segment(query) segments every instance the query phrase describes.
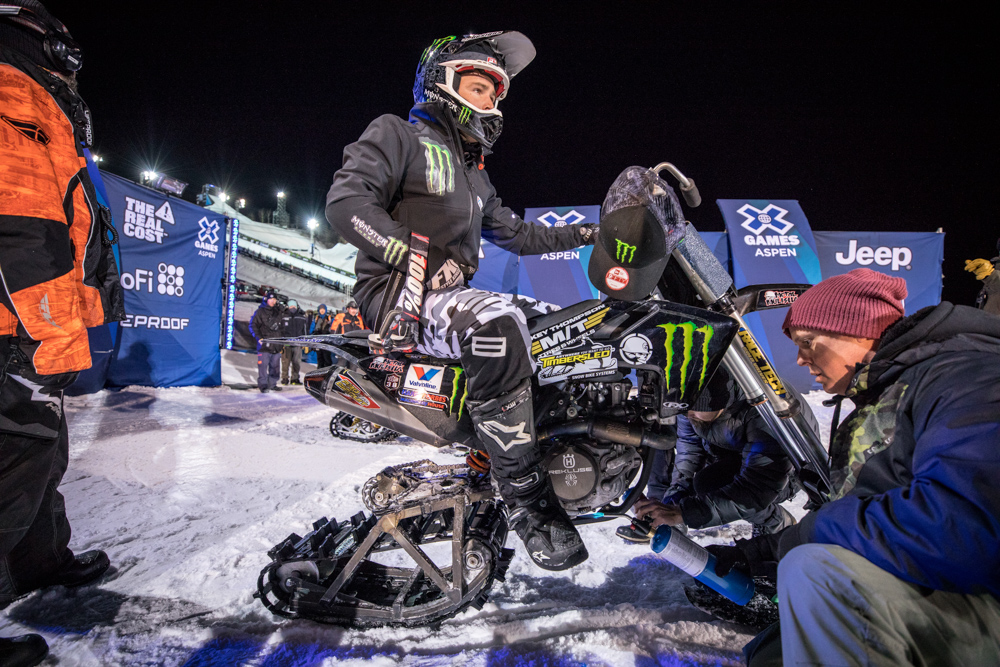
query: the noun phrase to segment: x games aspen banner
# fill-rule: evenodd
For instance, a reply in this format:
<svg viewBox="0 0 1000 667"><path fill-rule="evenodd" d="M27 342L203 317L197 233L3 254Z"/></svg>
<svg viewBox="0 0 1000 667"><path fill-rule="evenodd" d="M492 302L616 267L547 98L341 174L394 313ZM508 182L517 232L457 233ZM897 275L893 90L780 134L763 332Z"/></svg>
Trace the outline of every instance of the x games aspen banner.
<svg viewBox="0 0 1000 667"><path fill-rule="evenodd" d="M591 285L587 272L592 246L585 246L570 250L530 256L521 256L517 285L519 294L564 307L583 301L600 297L600 293ZM600 221L600 206L571 206L550 208L526 208L524 218L527 222L548 227L559 227L571 224L596 223Z"/></svg>
<svg viewBox="0 0 1000 667"><path fill-rule="evenodd" d="M807 218L796 200L769 200L719 199L717 203L723 215L730 243L731 272L737 289L752 284L782 283L817 284L823 277L815 240ZM781 330L786 308L750 313L744 318L763 351L772 362L783 380L801 391L809 391L814 383L807 369L796 364L796 350Z"/></svg>
<svg viewBox="0 0 1000 667"><path fill-rule="evenodd" d="M126 318L121 324L120 344L108 374L108 384L114 386L138 385L155 386L215 386L222 383L219 344L222 309L222 281L224 264L225 216L110 174L103 173L109 201L119 235L121 282L125 295Z"/></svg>

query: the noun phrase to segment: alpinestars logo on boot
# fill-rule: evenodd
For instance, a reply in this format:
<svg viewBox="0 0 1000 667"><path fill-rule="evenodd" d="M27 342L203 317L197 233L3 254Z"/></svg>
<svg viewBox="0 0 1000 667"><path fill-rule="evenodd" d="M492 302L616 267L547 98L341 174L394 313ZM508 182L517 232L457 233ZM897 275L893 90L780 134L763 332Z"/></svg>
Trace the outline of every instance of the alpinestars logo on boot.
<svg viewBox="0 0 1000 667"><path fill-rule="evenodd" d="M532 438L530 433L525 430L526 423L523 421L516 425L512 426L508 426L496 421L487 421L479 425L479 428L482 433L496 442L504 451L508 451L513 446L530 443Z"/></svg>

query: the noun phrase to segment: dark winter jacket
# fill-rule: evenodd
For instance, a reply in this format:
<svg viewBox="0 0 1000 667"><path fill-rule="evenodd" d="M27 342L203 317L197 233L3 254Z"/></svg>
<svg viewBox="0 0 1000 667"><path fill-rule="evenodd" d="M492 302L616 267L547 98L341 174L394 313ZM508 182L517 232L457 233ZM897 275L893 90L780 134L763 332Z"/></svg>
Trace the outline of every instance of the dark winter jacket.
<svg viewBox="0 0 1000 667"><path fill-rule="evenodd" d="M285 310L281 317L281 335L285 337L302 336L307 333L307 323L305 315L301 309L294 307Z"/></svg>
<svg viewBox="0 0 1000 667"><path fill-rule="evenodd" d="M977 301L978 305L986 312L996 315L1000 315L1000 257L996 257L991 260L995 270L983 280L983 287Z"/></svg>
<svg viewBox="0 0 1000 667"><path fill-rule="evenodd" d="M515 254L537 254L581 246L581 238L575 226L551 228L528 224L500 202L479 157L466 152L452 119L435 103L415 105L408 121L388 114L373 121L358 141L345 148L343 166L336 174L327 198L326 216L333 228L359 249L355 266L357 280L353 295L369 328L378 329L386 312L394 307L405 277L411 231L430 238L427 274L429 279L448 258L462 266L467 278L478 268L481 236Z"/></svg>
<svg viewBox="0 0 1000 667"><path fill-rule="evenodd" d="M308 329L308 333L317 335L329 333L331 320L332 319L330 313L326 308L325 304L320 304L316 312L310 319ZM319 310L322 309L322 314Z"/></svg>
<svg viewBox="0 0 1000 667"><path fill-rule="evenodd" d="M873 361L859 369L846 393L858 407L838 428L830 451L836 499L772 538L769 544L754 543L779 556L801 543L833 543L858 553L879 567L904 580L938 590L1000 596L1000 396L1000 318L972 308L944 302L903 319L885 331Z"/></svg>
<svg viewBox="0 0 1000 667"><path fill-rule="evenodd" d="M282 317L284 309L278 302L272 307L267 306L265 299L255 312L250 323L250 331L257 343L257 352L281 353L282 346L269 343L262 343L262 339L269 338L277 338L282 336Z"/></svg>
<svg viewBox="0 0 1000 667"><path fill-rule="evenodd" d="M678 416L676 455L671 483L664 498L679 505L685 524L692 528L719 525L739 519L750 510L761 510L774 502L787 485L793 466L756 409L748 404L740 391L739 397L720 417L710 423L693 421ZM694 476L712 459L727 457L739 457L741 461L739 473L726 485L712 492L695 494Z"/></svg>

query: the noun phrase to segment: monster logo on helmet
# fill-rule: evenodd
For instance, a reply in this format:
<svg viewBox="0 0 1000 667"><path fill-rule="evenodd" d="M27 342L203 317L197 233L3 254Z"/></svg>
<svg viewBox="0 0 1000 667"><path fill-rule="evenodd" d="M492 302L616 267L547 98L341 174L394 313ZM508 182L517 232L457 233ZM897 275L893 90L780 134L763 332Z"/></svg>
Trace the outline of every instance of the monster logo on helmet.
<svg viewBox="0 0 1000 667"><path fill-rule="evenodd" d="M490 33L467 35L463 37L450 36L436 40L424 52L418 65L413 93L415 103L439 102L452 113L461 131L487 149L492 147L502 131L502 115L497 107L487 110L478 108L458 93L461 77L472 73L490 78L495 85L497 105L506 95L512 78L532 61L537 52L530 40L518 31L499 31Z"/></svg>

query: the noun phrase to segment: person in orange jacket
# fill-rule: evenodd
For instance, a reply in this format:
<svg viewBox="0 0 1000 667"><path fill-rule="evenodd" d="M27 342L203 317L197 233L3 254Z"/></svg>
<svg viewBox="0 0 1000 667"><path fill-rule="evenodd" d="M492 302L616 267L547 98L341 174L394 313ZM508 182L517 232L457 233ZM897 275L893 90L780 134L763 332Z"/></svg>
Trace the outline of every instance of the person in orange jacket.
<svg viewBox="0 0 1000 667"><path fill-rule="evenodd" d="M357 303L352 300L346 306L344 312L338 313L331 322L330 329L330 333L343 334L353 331L360 330L364 330L365 328Z"/></svg>
<svg viewBox="0 0 1000 667"><path fill-rule="evenodd" d="M68 547L70 531L62 497L57 488L68 465L68 433L62 403L62 392L91 361L87 329L124 318L123 295L111 246L116 238L108 211L100 205L88 171L85 150L92 142L90 112L76 91L76 72L82 64L81 49L64 26L36 0L0 0L0 193L0 390L0 609L34 590L54 585L78 586L99 578L109 567L108 555L99 549L76 555ZM34 665L48 653L44 639L35 634L0 640L0 664Z"/></svg>

